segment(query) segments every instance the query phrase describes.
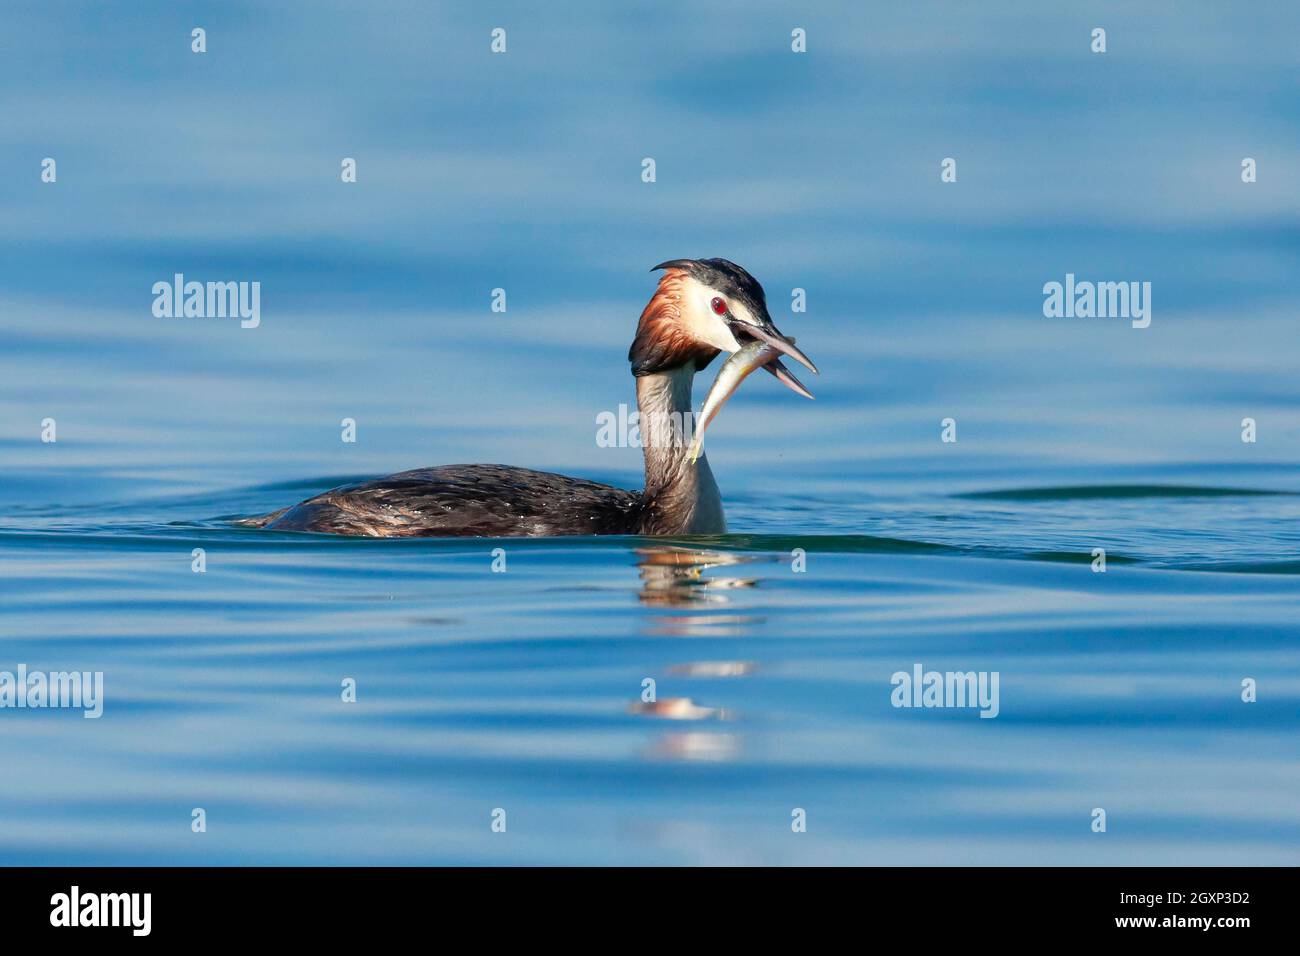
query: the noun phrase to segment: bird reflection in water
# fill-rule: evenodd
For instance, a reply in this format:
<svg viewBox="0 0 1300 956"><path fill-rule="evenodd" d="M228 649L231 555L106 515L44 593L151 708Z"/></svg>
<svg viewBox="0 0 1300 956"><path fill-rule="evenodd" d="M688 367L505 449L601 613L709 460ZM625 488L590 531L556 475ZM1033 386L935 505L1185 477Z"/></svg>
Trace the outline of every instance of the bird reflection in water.
<svg viewBox="0 0 1300 956"><path fill-rule="evenodd" d="M681 637L716 637L743 636L764 619L756 615L718 613L718 609L733 602L730 591L755 587L758 579L705 573L758 560L757 556L668 546L654 546L637 549L641 582L640 603L655 608L677 609L680 613L650 615L646 632L658 636ZM668 733L655 740L643 755L648 759L663 760L716 761L734 759L741 751L741 737L733 733L693 731ZM629 712L651 718L676 721L727 721L731 716L725 709L702 705L688 696L672 696L631 703ZM755 670L752 661L709 661L679 663L667 669L667 674L679 678L721 678L746 676Z"/></svg>
<svg viewBox="0 0 1300 956"><path fill-rule="evenodd" d="M678 547L655 546L637 549L642 586L639 597L642 604L655 607L699 610L708 607L718 607L732 603L731 590L753 588L758 579L704 574L712 569L750 563L758 559L754 555L685 549ZM763 618L752 615L706 613L651 615L648 632L655 635L683 637L698 636L744 636L747 625L760 623Z"/></svg>

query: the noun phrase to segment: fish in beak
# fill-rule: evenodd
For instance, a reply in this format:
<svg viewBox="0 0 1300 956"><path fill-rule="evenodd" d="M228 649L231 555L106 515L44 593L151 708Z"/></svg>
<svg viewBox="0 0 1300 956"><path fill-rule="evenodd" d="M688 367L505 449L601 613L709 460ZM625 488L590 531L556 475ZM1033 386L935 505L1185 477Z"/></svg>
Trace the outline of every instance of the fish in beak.
<svg viewBox="0 0 1300 956"><path fill-rule="evenodd" d="M812 400L813 396L790 372L778 357L783 354L789 355L816 371L815 367L795 345L795 339L782 336L772 327L775 336L752 337L727 359L721 368L696 420L694 439L687 453L687 461L693 465L701 453L705 431L725 403L751 373L761 367L765 368L784 384L799 394ZM753 328L746 323L745 328L749 330Z"/></svg>
<svg viewBox="0 0 1300 956"><path fill-rule="evenodd" d="M769 346L773 357L762 366L785 385L804 397L813 399L812 393L798 381L777 356L783 354L802 364L815 374L819 374L817 367L796 345L794 338L785 336L775 325L768 314L764 303L760 307L754 321L746 321L735 317L729 313L726 318L728 327L737 341L743 345L756 340Z"/></svg>

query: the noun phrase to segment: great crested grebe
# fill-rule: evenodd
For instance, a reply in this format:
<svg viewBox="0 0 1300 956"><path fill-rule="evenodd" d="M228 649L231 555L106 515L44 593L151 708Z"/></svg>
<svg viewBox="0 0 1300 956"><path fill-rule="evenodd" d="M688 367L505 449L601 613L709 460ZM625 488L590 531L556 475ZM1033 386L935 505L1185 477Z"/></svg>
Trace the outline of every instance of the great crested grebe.
<svg viewBox="0 0 1300 956"><path fill-rule="evenodd" d="M504 465L448 465L414 470L332 489L293 506L238 523L270 529L371 536L537 536L618 534L649 535L722 533L726 528L721 496L700 444L703 428L746 375L761 365L796 392L811 397L776 356L783 353L816 372L816 366L772 322L761 285L744 269L726 259L672 259L653 268L665 271L642 315L628 356L636 382L645 465L645 490L634 492L577 478ZM705 419L691 444L692 378L722 351L733 353L705 403Z"/></svg>

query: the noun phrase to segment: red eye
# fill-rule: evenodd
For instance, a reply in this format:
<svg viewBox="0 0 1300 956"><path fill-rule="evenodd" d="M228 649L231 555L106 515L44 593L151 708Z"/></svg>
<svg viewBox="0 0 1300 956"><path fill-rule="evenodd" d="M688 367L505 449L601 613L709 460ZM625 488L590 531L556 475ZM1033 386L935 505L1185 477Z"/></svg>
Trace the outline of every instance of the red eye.
<svg viewBox="0 0 1300 956"><path fill-rule="evenodd" d="M718 315L724 315L728 310L727 305L723 299L719 297L713 297L711 304L712 310Z"/></svg>

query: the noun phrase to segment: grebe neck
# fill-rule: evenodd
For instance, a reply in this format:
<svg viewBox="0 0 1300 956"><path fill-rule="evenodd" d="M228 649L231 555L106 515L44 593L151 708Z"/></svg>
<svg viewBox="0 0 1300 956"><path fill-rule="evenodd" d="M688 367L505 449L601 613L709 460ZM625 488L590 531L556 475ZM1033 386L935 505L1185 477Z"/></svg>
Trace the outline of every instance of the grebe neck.
<svg viewBox="0 0 1300 956"><path fill-rule="evenodd" d="M706 457L703 453L695 463L688 463L685 457L693 435L692 383L696 370L694 360L677 367L636 377L640 428L645 464L645 491L646 513L643 530L646 534L709 534L725 532L726 526L721 497Z"/></svg>

